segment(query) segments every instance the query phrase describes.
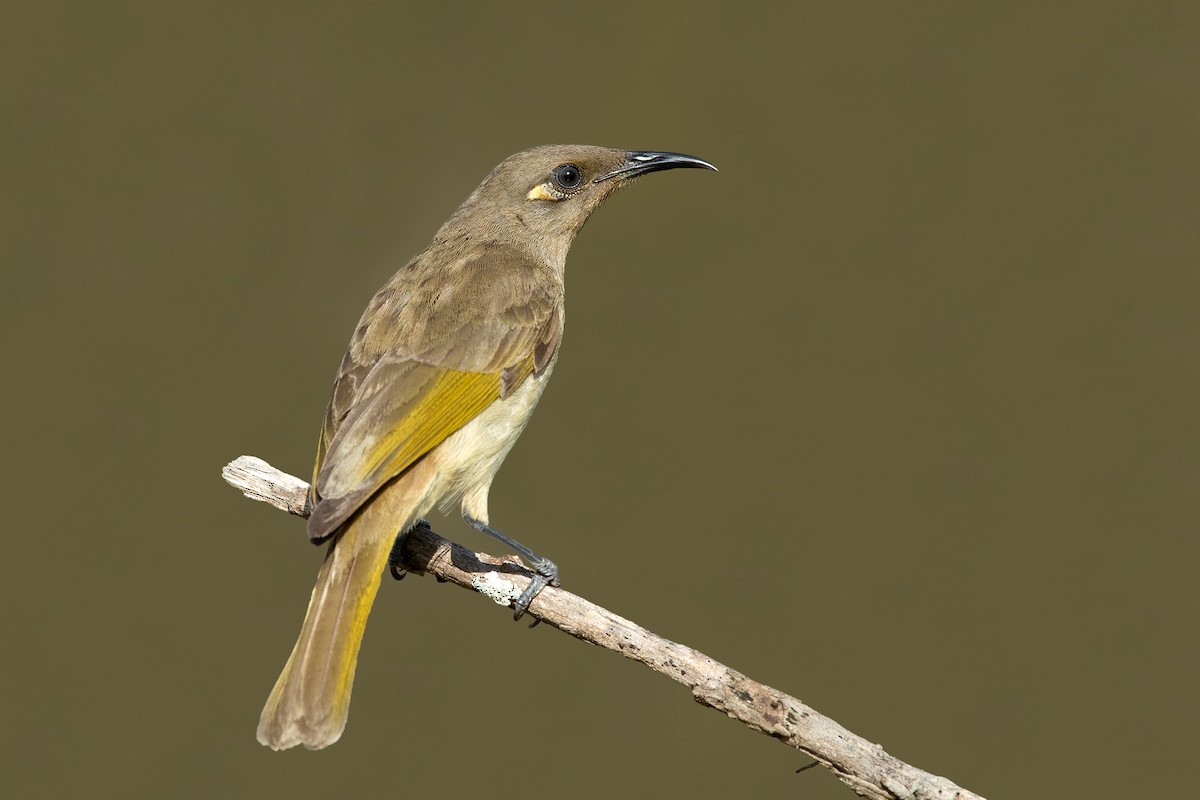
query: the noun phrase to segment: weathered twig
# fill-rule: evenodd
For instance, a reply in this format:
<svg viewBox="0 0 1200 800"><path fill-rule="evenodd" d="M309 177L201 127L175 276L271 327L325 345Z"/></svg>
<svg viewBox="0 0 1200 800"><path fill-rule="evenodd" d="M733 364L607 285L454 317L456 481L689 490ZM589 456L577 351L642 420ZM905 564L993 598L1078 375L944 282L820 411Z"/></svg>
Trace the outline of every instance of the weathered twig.
<svg viewBox="0 0 1200 800"><path fill-rule="evenodd" d="M528 614L580 639L623 654L691 688L696 700L812 756L860 796L880 800L983 800L979 796L950 782L903 762L788 695L749 678L691 648L663 638L603 608L562 589L547 587L533 600ZM401 556L403 569L418 573L428 573L467 588L473 588L505 606L518 596L531 577L520 563L473 552L438 536L422 525L407 535ZM263 501L299 516L307 516L307 484L255 457L242 456L223 468L224 479L252 499Z"/></svg>

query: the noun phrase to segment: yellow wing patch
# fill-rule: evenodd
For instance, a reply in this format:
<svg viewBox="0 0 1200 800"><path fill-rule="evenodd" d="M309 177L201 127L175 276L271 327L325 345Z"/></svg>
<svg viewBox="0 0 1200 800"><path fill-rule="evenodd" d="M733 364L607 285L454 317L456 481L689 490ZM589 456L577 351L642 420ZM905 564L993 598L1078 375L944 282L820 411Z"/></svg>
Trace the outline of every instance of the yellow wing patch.
<svg viewBox="0 0 1200 800"><path fill-rule="evenodd" d="M375 441L347 477L351 484L382 483L373 479L382 475L385 480L401 472L476 416L501 395L501 373L473 373L446 370L440 371L419 399L403 418Z"/></svg>
<svg viewBox="0 0 1200 800"><path fill-rule="evenodd" d="M414 362L399 363L397 372L378 375L374 389L365 389L362 405L350 411L331 437L327 426L320 440L308 532L315 542L332 533L390 479L401 473L498 399L506 396L533 372L533 356L502 371L484 373L437 369Z"/></svg>

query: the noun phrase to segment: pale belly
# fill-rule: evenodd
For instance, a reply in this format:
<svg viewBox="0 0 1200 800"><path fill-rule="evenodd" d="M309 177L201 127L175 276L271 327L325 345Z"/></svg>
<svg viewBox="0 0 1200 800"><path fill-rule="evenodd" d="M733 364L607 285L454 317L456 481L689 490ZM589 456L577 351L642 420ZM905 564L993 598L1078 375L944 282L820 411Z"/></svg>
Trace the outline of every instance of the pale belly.
<svg viewBox="0 0 1200 800"><path fill-rule="evenodd" d="M528 377L511 395L494 402L462 428L445 439L425 459L433 458L436 476L428 496L431 507L435 502L446 511L461 497L463 513L479 521L488 522L487 499L490 485L501 464L525 427L553 371L553 363L541 375Z"/></svg>

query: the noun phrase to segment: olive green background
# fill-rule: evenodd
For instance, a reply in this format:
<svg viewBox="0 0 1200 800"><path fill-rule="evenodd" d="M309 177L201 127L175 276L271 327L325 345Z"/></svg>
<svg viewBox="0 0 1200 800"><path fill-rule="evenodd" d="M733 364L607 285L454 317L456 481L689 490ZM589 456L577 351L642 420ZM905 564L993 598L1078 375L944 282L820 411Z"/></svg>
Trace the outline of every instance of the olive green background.
<svg viewBox="0 0 1200 800"><path fill-rule="evenodd" d="M254 742L257 714L295 638L320 557L297 519L243 499L219 479L220 466L245 452L306 476L332 375L365 301L505 155L538 143L571 142L695 153L722 169L655 174L612 200L579 236L569 260L569 325L554 384L493 487L492 521L559 562L567 588L799 697L899 757L993 798L1185 796L1194 790L1197 624L1198 387L1200 55L1195 4L943 4L888 4L502 4L6 4L0 15L0 321L4 358L4 572L0 794L6 797L728 796L846 798L852 794L820 769L794 774L807 758L694 703L680 685L545 627L530 631L480 597L421 578L384 583L365 641L347 734L329 751L271 753ZM456 519L435 518L435 529L477 549L496 550Z"/></svg>

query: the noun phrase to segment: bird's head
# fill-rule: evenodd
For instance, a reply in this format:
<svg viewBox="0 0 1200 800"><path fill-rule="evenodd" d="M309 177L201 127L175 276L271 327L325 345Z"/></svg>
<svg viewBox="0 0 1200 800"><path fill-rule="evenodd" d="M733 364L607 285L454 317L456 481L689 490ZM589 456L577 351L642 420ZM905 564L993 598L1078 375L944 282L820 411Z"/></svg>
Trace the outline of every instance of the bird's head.
<svg viewBox="0 0 1200 800"><path fill-rule="evenodd" d="M582 145L547 145L520 152L502 161L467 200L455 216L480 222L484 220L497 238L514 238L525 241L536 241L548 252L564 259L571 241L592 213L610 194L633 179L650 172L678 168L716 169L713 165L699 158L678 153L647 151L630 151Z"/></svg>

